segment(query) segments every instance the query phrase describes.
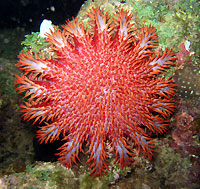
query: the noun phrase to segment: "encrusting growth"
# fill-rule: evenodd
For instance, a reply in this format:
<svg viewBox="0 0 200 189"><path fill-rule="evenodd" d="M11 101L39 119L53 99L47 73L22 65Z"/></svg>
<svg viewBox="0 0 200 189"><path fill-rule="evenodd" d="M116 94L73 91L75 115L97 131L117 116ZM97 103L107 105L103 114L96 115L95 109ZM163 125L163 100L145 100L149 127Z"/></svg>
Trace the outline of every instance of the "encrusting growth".
<svg viewBox="0 0 200 189"><path fill-rule="evenodd" d="M175 85L171 78L166 79L160 75L174 64L175 57L171 49L165 49L164 52L159 47L156 53L155 50L158 47L156 30L150 26L145 26L141 29L132 27L135 25L131 23L132 15L130 12L120 9L112 19L99 8L92 8L88 14L91 21L92 31L88 31L76 18L64 25L62 32L57 28L47 35L47 40L51 45L51 50L57 55L51 59L40 58L35 54L21 52L17 66L25 73L20 76L16 76L16 83L19 93L25 92L24 103L21 107L24 119L28 120L34 119L37 124L44 122L47 126L40 126L37 136L40 142L52 142L59 139L60 134L66 142L64 145L59 148L60 162L70 168L73 163L77 163L79 151L83 151L83 145L87 141L89 148L90 159L87 161L91 163L91 174L98 175L102 175L108 168L108 154L113 153L116 158L115 162L119 162L122 168L131 164L134 156L134 147L138 148L139 152L151 159L152 155L153 142L151 138L146 132L163 133L166 129L169 121L169 117L174 110L174 102L173 98L176 93ZM107 148L108 143L111 148Z"/></svg>

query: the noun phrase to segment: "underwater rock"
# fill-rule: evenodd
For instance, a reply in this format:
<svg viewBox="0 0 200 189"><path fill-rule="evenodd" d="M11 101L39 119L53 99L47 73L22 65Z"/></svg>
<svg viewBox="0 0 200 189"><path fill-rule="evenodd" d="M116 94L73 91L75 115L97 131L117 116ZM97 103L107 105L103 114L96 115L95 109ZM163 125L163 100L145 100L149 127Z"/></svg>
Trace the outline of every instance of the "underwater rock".
<svg viewBox="0 0 200 189"><path fill-rule="evenodd" d="M199 100L200 98L200 69L198 65L191 63L187 63L189 64L185 64L181 69L176 70L174 78L176 83L177 83L177 92L179 97L183 99L185 98L188 99L192 98L193 99Z"/></svg>

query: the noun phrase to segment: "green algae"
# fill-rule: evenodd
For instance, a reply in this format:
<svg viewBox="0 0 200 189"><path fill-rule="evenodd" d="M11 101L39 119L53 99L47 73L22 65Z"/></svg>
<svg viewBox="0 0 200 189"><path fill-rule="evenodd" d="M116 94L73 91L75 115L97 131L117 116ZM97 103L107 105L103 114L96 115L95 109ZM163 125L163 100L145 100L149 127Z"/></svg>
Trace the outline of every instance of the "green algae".
<svg viewBox="0 0 200 189"><path fill-rule="evenodd" d="M25 39L26 40L22 41L21 45L24 45L23 51L25 52L32 51L30 52L35 52L37 53L41 51L49 46L47 42L46 43L46 39L40 36L40 32L31 32L31 34L29 34L25 35Z"/></svg>
<svg viewBox="0 0 200 189"><path fill-rule="evenodd" d="M47 188L51 189L58 188L74 189L78 188L82 189L86 189L90 188L95 189L107 188L107 181L106 183L100 178L93 178L95 177L89 175L89 173L84 173L77 176L73 171L72 169L69 169L61 165L57 162L58 163L42 162L36 162L35 165L30 165L26 166L26 170L25 171L20 173L16 173L6 176L4 176L4 179L8 187L17 188Z"/></svg>
<svg viewBox="0 0 200 189"><path fill-rule="evenodd" d="M26 187L31 188L43 188L41 187L48 188L61 188L66 185L66 188L76 188L77 184L78 184L76 179L75 178L74 174L71 169L68 169L64 167L57 163L46 163L38 162L33 166L26 166L26 170L24 172L12 174L12 175L4 177L9 187L10 185L11 187L14 183L15 187L12 188L17 188L21 187L26 188Z"/></svg>
<svg viewBox="0 0 200 189"><path fill-rule="evenodd" d="M164 47L174 48L175 52L179 52L178 47L181 42L188 40L191 44L191 51L194 51L193 61L198 65L198 58L200 55L199 42L200 44L200 38L198 37L200 32L199 12L200 6L200 2L196 0L191 0L187 1L183 0L172 1L160 0L161 1L153 0L148 1L144 0L123 0L125 1L115 0L116 1L110 0L103 1L97 0L88 0L82 7L77 17L81 20L83 20L84 25L88 25L87 24L89 20L87 16L87 12L90 8L95 7L100 7L104 10L109 12L107 13L112 16L116 9L122 8L128 10L132 12L134 16L134 21L138 27L142 27L144 24L152 26L156 28L158 33L159 39L159 46Z"/></svg>

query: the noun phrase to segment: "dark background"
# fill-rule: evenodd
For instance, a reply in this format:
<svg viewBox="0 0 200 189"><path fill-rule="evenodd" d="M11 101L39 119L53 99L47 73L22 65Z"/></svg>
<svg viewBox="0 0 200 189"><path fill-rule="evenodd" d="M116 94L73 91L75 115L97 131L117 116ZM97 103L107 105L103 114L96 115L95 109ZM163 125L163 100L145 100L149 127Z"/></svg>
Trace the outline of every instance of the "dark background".
<svg viewBox="0 0 200 189"><path fill-rule="evenodd" d="M1 29L8 28L24 27L27 30L36 31L34 30L38 31L40 25L43 19L47 19L52 21L53 24L56 25L64 24L65 20L76 16L80 8L84 2L84 0L0 0L0 23Z"/></svg>

